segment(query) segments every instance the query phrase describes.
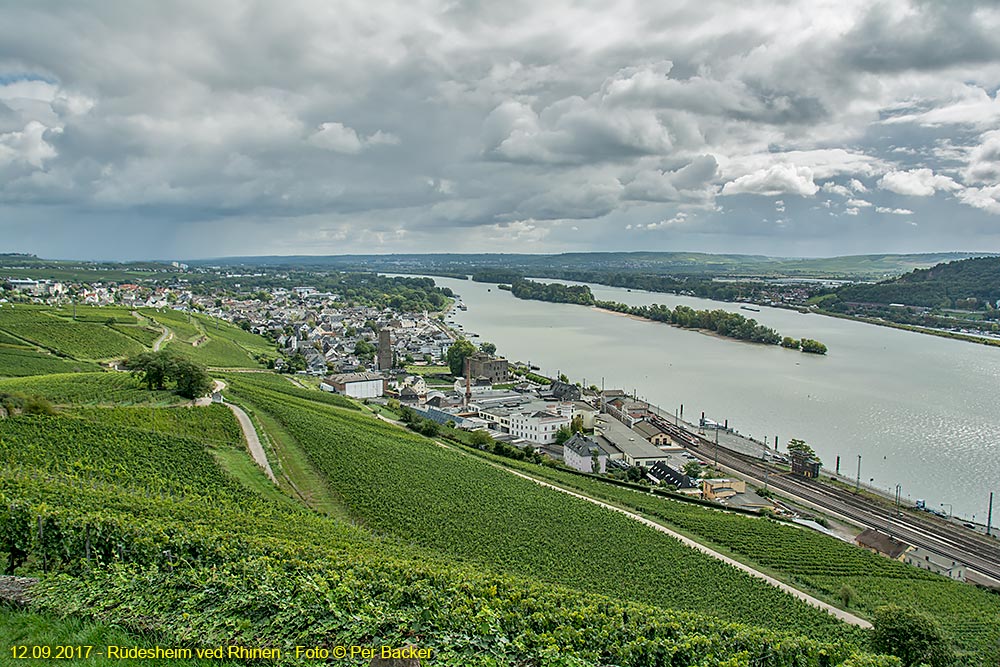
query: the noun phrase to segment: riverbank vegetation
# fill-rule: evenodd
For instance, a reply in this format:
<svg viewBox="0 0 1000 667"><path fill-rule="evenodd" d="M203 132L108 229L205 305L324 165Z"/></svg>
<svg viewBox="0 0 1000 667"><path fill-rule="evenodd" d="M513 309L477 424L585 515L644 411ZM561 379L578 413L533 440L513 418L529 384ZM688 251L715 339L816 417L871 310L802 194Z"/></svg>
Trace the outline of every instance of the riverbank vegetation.
<svg viewBox="0 0 1000 667"><path fill-rule="evenodd" d="M512 293L516 298L595 306L599 308L659 322L668 323L678 327L710 331L725 337L770 345L778 345L814 354L826 354L827 347L818 341L805 338L798 340L782 336L776 331L742 315L721 309L709 310L696 310L688 306L679 305L672 309L666 305L636 306L617 302L596 300L590 288L585 285L570 286L557 283L547 284L519 278L512 283Z"/></svg>

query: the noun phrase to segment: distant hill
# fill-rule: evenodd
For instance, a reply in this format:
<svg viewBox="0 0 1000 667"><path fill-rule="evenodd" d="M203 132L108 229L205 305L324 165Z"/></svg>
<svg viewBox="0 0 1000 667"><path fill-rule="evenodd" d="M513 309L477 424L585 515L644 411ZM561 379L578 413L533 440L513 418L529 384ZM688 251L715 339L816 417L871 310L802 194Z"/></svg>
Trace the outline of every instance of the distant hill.
<svg viewBox="0 0 1000 667"><path fill-rule="evenodd" d="M530 276L545 277L561 271L604 271L661 275L838 278L871 280L897 276L917 268L931 267L939 263L979 256L985 253L885 254L814 258L787 258L758 255L718 254L691 252L592 252L537 255L523 254L421 254L235 257L188 261L190 265L249 266L273 266L338 269L361 269L400 273L467 274L476 269L508 269Z"/></svg>
<svg viewBox="0 0 1000 667"><path fill-rule="evenodd" d="M889 304L893 303L932 308L966 308L972 310L983 308L986 302L996 306L1000 297L1000 257L993 256L967 259L939 264L929 268L917 269L895 279L869 285L850 285L839 290L837 294L841 301L866 303Z"/></svg>

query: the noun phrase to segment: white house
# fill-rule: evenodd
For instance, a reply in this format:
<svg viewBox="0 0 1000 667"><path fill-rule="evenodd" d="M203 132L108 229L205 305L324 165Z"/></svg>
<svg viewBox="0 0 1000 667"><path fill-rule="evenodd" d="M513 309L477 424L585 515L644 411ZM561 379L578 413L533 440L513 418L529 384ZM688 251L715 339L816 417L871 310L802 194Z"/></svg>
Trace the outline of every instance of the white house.
<svg viewBox="0 0 1000 667"><path fill-rule="evenodd" d="M374 373L349 373L330 376L321 382L320 389L328 392L340 394L359 399L380 397L384 392L385 380L381 375Z"/></svg>

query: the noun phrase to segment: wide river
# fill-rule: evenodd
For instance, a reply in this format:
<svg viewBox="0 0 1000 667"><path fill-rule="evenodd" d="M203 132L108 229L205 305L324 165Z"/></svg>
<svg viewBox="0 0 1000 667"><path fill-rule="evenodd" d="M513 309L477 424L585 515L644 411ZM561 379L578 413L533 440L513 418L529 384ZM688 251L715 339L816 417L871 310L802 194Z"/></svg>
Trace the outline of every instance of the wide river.
<svg viewBox="0 0 1000 667"><path fill-rule="evenodd" d="M735 341L575 305L521 300L491 284L434 277L437 284L459 293L469 310L454 311L456 323L481 336L473 341L493 341L502 355L539 366L545 374L565 373L574 381L625 389L671 412L683 403L685 419L696 420L703 410L708 418L728 422L741 433L759 439L779 437L782 446L795 436L810 443L830 470L840 455L842 473L854 478L860 453L862 481L891 492L901 483L904 498L921 499L935 507L985 523L989 492L1000 488L1000 349L817 315L764 307L758 313L741 311L737 304L591 285L595 298L637 305L688 305L697 309L721 308L749 316L787 336L817 338L831 349L825 357L775 347ZM1000 523L1000 492L993 523Z"/></svg>

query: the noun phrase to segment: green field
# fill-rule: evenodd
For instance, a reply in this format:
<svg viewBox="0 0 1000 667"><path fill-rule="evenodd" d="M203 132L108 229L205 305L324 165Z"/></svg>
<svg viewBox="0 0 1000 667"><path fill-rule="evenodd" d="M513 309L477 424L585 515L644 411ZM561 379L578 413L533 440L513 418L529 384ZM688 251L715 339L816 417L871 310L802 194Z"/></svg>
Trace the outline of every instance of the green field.
<svg viewBox="0 0 1000 667"><path fill-rule="evenodd" d="M245 645L290 648L296 645L401 645L410 641L434 648L436 665L659 665L744 666L755 656L767 656L767 664L808 667L844 664L891 667L892 661L850 659L864 639L823 614L630 523L609 547L584 534L592 529L609 540L616 515L496 471L471 458L371 421L357 413L252 386L246 393L289 409L282 413L310 445L310 428L333 428L327 436L342 455L345 427L358 451L343 465L362 476L351 502L372 515L360 525L350 525L260 494L219 467L214 451L240 452L231 414L223 408L135 408L82 408L53 417L19 416L0 421L0 536L25 554L18 573L41 575L32 614L14 613L3 618L2 628L26 628L44 637L36 628L53 615L68 616L53 629L91 627L94 619L174 645ZM584 592L550 582L574 571L597 577L608 548L655 575L651 585L673 580L682 604L698 606L697 597L740 606L755 626L774 620L769 629L627 600L646 597L639 581L626 596ZM457 467L443 478L464 485L441 497L421 499L386 476L399 468L364 456L394 453L416 469L407 477L425 492L444 489L426 473L440 462ZM512 505L494 516L478 509L437 524L446 509L472 508L457 496L473 486L481 498L484 485ZM456 536L489 536L496 542L491 548L518 561L481 561L484 551L455 558ZM382 512L394 506L428 509L430 516L393 519ZM553 550L542 570L531 571L527 546ZM567 543L588 551L586 559L560 564ZM553 522L540 517L553 510L572 527L550 532ZM500 530L525 527L528 536L520 538ZM760 608L774 604L773 618L760 619ZM404 535L407 521L426 535ZM700 572L695 591L683 588Z"/></svg>
<svg viewBox="0 0 1000 667"><path fill-rule="evenodd" d="M117 358L140 352L145 346L133 337L122 333L123 328L130 325L137 328L137 320L125 309L116 308L78 307L85 313L73 321L71 310L57 309L44 306L8 305L0 308L0 333L7 334L6 340L12 336L50 351L80 360L99 360Z"/></svg>
<svg viewBox="0 0 1000 667"><path fill-rule="evenodd" d="M727 619L745 622L762 622L773 628L787 630L810 629L836 636L856 638L846 626L768 585L679 544L675 540L610 511L541 488L537 485L362 415L342 413L264 390L241 387L237 394L276 417L305 451L359 521L375 530L457 557L552 583L676 609L710 614L723 612Z"/></svg>
<svg viewBox="0 0 1000 667"><path fill-rule="evenodd" d="M100 367L90 362L83 362L61 358L45 352L38 352L33 350L0 346L0 377L18 377L59 373L87 372L98 371Z"/></svg>
<svg viewBox="0 0 1000 667"><path fill-rule="evenodd" d="M945 577L876 555L858 547L807 529L774 520L721 511L612 485L599 480L529 464L495 459L533 475L637 511L694 536L704 543L727 551L742 561L761 567L799 588L834 602L844 585L850 586L857 595L851 605L852 610L867 616L887 602L928 612L938 619L957 645L972 654L969 660L984 659L983 647L1000 647L1000 597L973 586L952 581Z"/></svg>
<svg viewBox="0 0 1000 667"><path fill-rule="evenodd" d="M144 404L165 405L176 404L185 401L170 391L150 391L129 373L119 372L89 373L69 373L0 380L0 392L16 393L31 396L40 396L60 405L118 404L123 405Z"/></svg>
<svg viewBox="0 0 1000 667"><path fill-rule="evenodd" d="M226 322L195 313L191 314L165 309L142 309L141 314L170 329L174 333L174 337L165 348L198 363L209 367L226 368L257 368L261 365L254 357L260 355L277 356L274 345L263 337L245 331Z"/></svg>

